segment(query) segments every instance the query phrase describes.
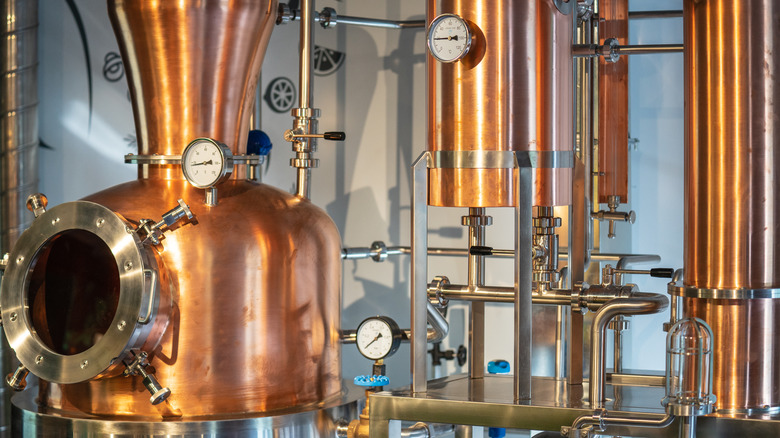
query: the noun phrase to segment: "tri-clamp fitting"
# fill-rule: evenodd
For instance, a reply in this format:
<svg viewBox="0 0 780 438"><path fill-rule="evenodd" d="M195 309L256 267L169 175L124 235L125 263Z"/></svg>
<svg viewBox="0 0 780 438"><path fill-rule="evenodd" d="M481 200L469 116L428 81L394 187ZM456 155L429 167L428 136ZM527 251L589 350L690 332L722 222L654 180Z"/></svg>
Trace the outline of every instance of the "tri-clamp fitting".
<svg viewBox="0 0 780 438"><path fill-rule="evenodd" d="M552 207L537 207L537 213L533 220L533 239L534 245L532 249L533 253L533 279L539 292L550 288L552 283L557 282L558 278L558 252L559 240L554 228L561 227L561 218L552 216L554 215Z"/></svg>
<svg viewBox="0 0 780 438"><path fill-rule="evenodd" d="M156 222L150 219L144 219L140 221L140 224L136 232L141 232L142 242L150 242L155 245L159 244L163 231L163 227L169 229L178 221L183 219L186 215L187 219L192 219L193 215L188 206L182 199L178 199L178 206L170 210L162 215L162 220Z"/></svg>
<svg viewBox="0 0 780 438"><path fill-rule="evenodd" d="M126 368L123 374L125 376L140 375L143 379L143 383L146 388L151 394L150 401L154 406L164 401L170 396L171 392L169 388L162 386L152 374L147 373L146 368L149 364L147 360L147 353L143 351L137 352L133 351L134 355L132 362L125 362Z"/></svg>
<svg viewBox="0 0 780 438"><path fill-rule="evenodd" d="M618 196L612 195L608 197L608 203L609 211L600 211L591 213L591 218L601 221L608 221L609 225L608 238L612 239L616 237L615 230L615 222L618 221L628 222L632 224L636 221L636 215L634 211L622 212L617 211L617 209L620 205L620 197Z"/></svg>

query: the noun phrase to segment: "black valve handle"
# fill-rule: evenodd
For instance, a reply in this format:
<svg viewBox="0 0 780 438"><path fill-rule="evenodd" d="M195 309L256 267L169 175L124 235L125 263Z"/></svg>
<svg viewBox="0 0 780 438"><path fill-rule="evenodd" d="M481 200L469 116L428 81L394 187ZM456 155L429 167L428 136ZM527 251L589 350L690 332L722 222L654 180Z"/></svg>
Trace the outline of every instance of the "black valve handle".
<svg viewBox="0 0 780 438"><path fill-rule="evenodd" d="M470 255L483 256L491 256L493 253L493 249L492 247L484 246L471 246L469 250Z"/></svg>
<svg viewBox="0 0 780 438"><path fill-rule="evenodd" d="M325 132L323 135L323 139L327 140L338 141L344 141L345 139L345 133L343 132Z"/></svg>
<svg viewBox="0 0 780 438"><path fill-rule="evenodd" d="M660 278L673 278L674 274L674 269L672 268L655 268L650 270L650 275L651 277Z"/></svg>

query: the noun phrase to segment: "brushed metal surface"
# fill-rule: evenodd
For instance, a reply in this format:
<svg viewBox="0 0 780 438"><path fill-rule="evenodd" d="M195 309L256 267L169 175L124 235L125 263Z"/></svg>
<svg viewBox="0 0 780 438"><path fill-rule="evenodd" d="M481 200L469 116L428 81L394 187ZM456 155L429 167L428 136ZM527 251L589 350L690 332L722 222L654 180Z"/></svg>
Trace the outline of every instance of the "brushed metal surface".
<svg viewBox="0 0 780 438"><path fill-rule="evenodd" d="M276 14L277 0L185 0L181 1L109 0L109 15L118 41L128 78L140 154L178 154L191 140L201 137L210 137L228 145L235 155L244 153L260 68ZM178 166L146 165L138 167L140 175L179 179L181 175ZM244 168L234 173L237 178L244 178Z"/></svg>
<svg viewBox="0 0 780 438"><path fill-rule="evenodd" d="M780 130L780 89L776 84L780 53L780 3L769 0L720 0L688 1L684 2L685 78L686 82L685 221L685 287L710 290L775 289L780 285L780 239L780 213L778 209L779 181L775 174L780 165L777 149ZM718 399L716 408L723 410L762 410L780 407L780 365L777 361L780 299L727 300L683 298L683 315L702 318L712 327L715 339L714 366L714 392Z"/></svg>
<svg viewBox="0 0 780 438"><path fill-rule="evenodd" d="M486 376L482 379L469 379L467 375L455 375L429 382L426 397L414 397L407 388L373 394L370 398L371 410L370 425L373 438L388 438L388 420L394 419L475 425L489 427L559 431L562 425L571 425L576 418L582 415L593 415L593 411L582 402L582 386L568 385L566 381L535 377L533 381L534 395L529 402L513 403L511 376ZM715 437L756 436L780 436L780 416L736 414L724 415L715 414L697 419L698 436ZM608 399L606 406L610 414L617 416L630 415L637 418L657 418L664 413L659 401L664 396L664 387L606 386ZM669 427L661 429L619 426L609 427L605 434L623 436L664 437L672 438L679 437L679 419ZM587 381L584 385L586 392L588 388Z"/></svg>
<svg viewBox="0 0 780 438"><path fill-rule="evenodd" d="M271 187L243 181L228 181L220 185L220 205L212 208L203 203L204 193L182 181L151 179L125 183L86 198L111 209L133 223L142 218L158 217L181 197L189 206L196 219L166 234L158 251L168 273L161 281L171 291L173 306L170 321L159 346L149 353L158 380L173 391L167 402L152 406L139 378L114 377L69 385L41 384L39 402L42 406L97 415L177 417L210 416L258 412L316 404L341 394L340 333L340 237L334 224L322 210L306 201Z"/></svg>

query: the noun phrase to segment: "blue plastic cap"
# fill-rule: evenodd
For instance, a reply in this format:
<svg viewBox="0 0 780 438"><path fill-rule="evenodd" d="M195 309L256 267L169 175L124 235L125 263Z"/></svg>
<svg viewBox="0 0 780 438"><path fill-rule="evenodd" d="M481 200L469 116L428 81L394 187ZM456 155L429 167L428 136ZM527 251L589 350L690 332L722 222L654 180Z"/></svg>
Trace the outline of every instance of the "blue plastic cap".
<svg viewBox="0 0 780 438"><path fill-rule="evenodd" d="M247 155L259 155L263 156L268 155L272 148L272 144L268 135L264 132L260 130L251 130L249 133L247 143Z"/></svg>
<svg viewBox="0 0 780 438"><path fill-rule="evenodd" d="M510 365L508 361L504 360L495 360L489 362L487 367L488 373L493 374L506 374L510 372Z"/></svg>
<svg viewBox="0 0 780 438"><path fill-rule="evenodd" d="M488 431L488 436L492 438L502 438L506 436L506 432L505 428L495 428L491 427Z"/></svg>
<svg viewBox="0 0 780 438"><path fill-rule="evenodd" d="M377 375L359 375L354 378L354 384L359 386L368 387L376 387L385 386L389 384L389 379L387 376Z"/></svg>

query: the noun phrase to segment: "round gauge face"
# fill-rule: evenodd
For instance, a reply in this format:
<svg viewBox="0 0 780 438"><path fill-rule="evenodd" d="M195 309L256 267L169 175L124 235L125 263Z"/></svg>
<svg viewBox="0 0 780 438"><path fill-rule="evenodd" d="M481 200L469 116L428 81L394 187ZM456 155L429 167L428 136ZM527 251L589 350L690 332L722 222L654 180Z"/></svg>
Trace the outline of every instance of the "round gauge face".
<svg viewBox="0 0 780 438"><path fill-rule="evenodd" d="M429 26L428 37L428 48L433 57L442 62L454 62L464 57L470 49L472 36L470 28L467 22L462 18L454 14L443 14L434 19Z"/></svg>
<svg viewBox="0 0 780 438"><path fill-rule="evenodd" d="M384 358L395 352L400 342L400 331L395 323L388 318L380 317L375 317L364 320L357 329L356 337L356 341L358 349L362 355L369 359L376 360Z"/></svg>
<svg viewBox="0 0 780 438"><path fill-rule="evenodd" d="M182 170L186 179L194 186L200 188L210 188L228 177L232 171L232 154L227 146L210 139L202 138L192 141L185 149L181 157Z"/></svg>

